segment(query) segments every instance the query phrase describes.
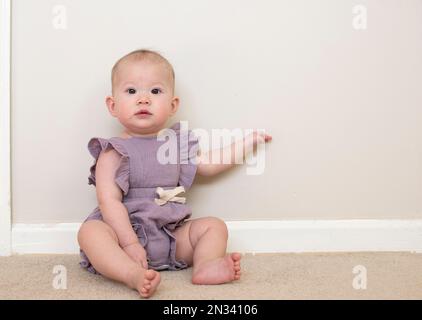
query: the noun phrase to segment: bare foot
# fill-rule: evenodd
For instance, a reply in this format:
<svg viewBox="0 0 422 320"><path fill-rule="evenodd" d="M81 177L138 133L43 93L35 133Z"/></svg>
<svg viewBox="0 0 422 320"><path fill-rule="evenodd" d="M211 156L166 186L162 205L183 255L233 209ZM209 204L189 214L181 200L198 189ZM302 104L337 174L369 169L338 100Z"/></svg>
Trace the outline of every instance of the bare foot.
<svg viewBox="0 0 422 320"><path fill-rule="evenodd" d="M225 256L211 261L205 262L199 266L194 269L192 279L192 283L197 284L220 284L240 279L241 271L240 263L241 255L238 253L232 253Z"/></svg>
<svg viewBox="0 0 422 320"><path fill-rule="evenodd" d="M137 290L142 297L147 298L151 296L155 291L160 282L160 274L156 271L151 269L147 270L143 269L144 268L139 268L139 272L134 276L133 280L131 287Z"/></svg>

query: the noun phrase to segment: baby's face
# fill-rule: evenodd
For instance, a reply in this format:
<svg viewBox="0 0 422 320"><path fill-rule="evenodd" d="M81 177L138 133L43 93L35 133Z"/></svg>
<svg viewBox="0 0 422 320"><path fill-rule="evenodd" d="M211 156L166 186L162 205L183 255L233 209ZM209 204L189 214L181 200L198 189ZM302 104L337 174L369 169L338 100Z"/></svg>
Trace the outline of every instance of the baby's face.
<svg viewBox="0 0 422 320"><path fill-rule="evenodd" d="M118 68L113 88L113 95L106 98L107 105L111 114L119 120L126 129L127 133L131 135L144 135L155 134L165 127L168 118L174 114L177 110L179 102L179 98L174 96L173 81L171 73L164 64L147 61L125 61Z"/></svg>

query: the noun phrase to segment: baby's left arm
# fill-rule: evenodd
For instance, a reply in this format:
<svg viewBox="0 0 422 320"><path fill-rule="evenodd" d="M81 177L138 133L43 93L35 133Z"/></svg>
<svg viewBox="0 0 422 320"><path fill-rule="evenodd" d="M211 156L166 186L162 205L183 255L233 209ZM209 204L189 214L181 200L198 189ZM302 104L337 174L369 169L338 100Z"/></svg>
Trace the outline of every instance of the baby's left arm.
<svg viewBox="0 0 422 320"><path fill-rule="evenodd" d="M243 141L236 141L227 147L210 151L199 155L197 159L198 166L197 169L197 174L204 176L213 176L227 170L236 164L243 163L243 161L249 153L256 149L258 144L269 142L273 139L270 135L256 131L243 138ZM235 148L239 146L239 142L244 146L242 152L238 152ZM219 161L213 161L213 153L216 153L220 155L220 159L216 159ZM229 154L232 158L223 161L222 158L224 154Z"/></svg>

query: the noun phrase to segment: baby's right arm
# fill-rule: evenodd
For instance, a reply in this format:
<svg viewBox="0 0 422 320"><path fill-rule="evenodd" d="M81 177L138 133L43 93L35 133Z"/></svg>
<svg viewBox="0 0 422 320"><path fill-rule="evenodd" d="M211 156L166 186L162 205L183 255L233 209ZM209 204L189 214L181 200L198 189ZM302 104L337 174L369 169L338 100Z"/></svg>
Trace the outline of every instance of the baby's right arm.
<svg viewBox="0 0 422 320"><path fill-rule="evenodd" d="M138 239L131 225L126 207L122 204L122 191L114 181L116 171L119 165L121 156L113 149L100 152L96 167L96 191L98 202L104 221L116 232L119 241L119 245L123 248L130 244L137 243Z"/></svg>

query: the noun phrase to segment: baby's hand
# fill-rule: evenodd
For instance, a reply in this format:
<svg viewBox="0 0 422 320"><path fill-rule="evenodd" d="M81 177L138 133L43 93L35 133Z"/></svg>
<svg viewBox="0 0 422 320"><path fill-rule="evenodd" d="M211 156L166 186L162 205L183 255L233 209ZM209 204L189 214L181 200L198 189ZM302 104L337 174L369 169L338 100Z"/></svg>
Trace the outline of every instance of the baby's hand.
<svg viewBox="0 0 422 320"><path fill-rule="evenodd" d="M148 265L147 261L146 252L145 250L139 242L138 242L127 245L123 247L123 249L129 256L131 259L137 263L141 264L142 268L148 269Z"/></svg>

